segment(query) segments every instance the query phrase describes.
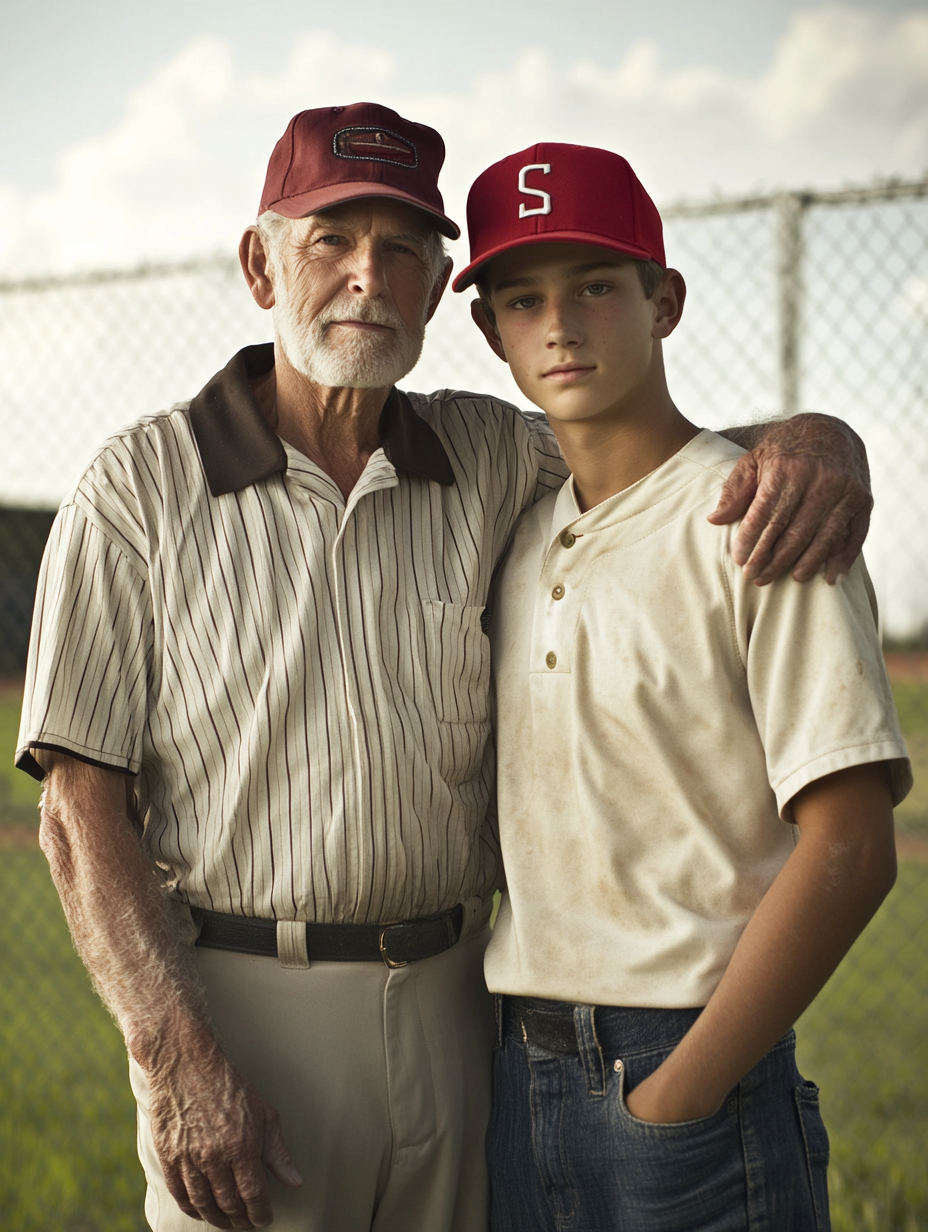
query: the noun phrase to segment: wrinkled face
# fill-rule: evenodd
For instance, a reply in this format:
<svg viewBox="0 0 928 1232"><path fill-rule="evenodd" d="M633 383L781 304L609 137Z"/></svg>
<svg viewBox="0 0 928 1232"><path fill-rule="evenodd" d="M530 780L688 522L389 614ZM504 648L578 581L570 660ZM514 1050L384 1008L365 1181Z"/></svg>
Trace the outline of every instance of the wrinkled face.
<svg viewBox="0 0 928 1232"><path fill-rule="evenodd" d="M553 420L578 421L617 416L647 387L655 372L655 322L658 312L657 302L645 296L634 263L611 251L590 245L558 242L527 245L493 258L486 277L499 338L514 377L521 390Z"/></svg>
<svg viewBox="0 0 928 1232"><path fill-rule="evenodd" d="M336 206L296 222L282 243L275 263L273 316L277 338L291 366L318 384L331 387L376 388L391 386L413 368L419 356L432 303L433 276L429 261L429 225L420 212L399 202L369 198Z"/></svg>

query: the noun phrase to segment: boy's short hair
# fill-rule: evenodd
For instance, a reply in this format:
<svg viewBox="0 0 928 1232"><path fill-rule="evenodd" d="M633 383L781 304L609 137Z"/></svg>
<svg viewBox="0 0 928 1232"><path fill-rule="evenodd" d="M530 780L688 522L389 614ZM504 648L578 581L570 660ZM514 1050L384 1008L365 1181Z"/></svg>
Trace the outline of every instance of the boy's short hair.
<svg viewBox="0 0 928 1232"><path fill-rule="evenodd" d="M646 298L650 299L656 292L666 272L666 268L653 260L635 260L633 263L636 267L639 278Z"/></svg>
<svg viewBox="0 0 928 1232"><path fill-rule="evenodd" d="M666 263L660 214L628 162L616 153L594 147L549 142L539 143L493 164L476 179L468 194L467 213L471 260L453 282L453 290L459 293L479 280L482 268L494 257L519 246L551 241L585 243L616 252L646 266L655 265L662 274ZM650 298L657 286L654 270L642 276L642 285Z"/></svg>

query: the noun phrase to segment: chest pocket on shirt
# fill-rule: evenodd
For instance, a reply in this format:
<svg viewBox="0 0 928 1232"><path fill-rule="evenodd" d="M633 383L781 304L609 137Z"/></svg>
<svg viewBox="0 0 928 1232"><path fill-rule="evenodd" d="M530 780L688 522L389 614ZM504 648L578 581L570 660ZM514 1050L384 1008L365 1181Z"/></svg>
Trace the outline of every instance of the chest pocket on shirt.
<svg viewBox="0 0 928 1232"><path fill-rule="evenodd" d="M482 627L481 618L484 608L445 603L435 600L423 600L426 669L439 718L449 723L488 722L490 671L490 642Z"/></svg>
<svg viewBox="0 0 928 1232"><path fill-rule="evenodd" d="M483 608L423 600L426 669L437 715L441 723L442 777L452 783L461 783L474 776L480 768L489 723L490 644L480 622Z"/></svg>

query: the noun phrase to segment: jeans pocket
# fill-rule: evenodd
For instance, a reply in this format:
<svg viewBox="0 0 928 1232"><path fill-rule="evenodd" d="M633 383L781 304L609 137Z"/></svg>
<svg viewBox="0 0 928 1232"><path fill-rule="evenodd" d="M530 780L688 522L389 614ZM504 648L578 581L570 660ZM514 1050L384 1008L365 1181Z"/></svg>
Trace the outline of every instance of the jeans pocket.
<svg viewBox="0 0 928 1232"><path fill-rule="evenodd" d="M819 1104L819 1089L813 1082L805 1081L793 1091L799 1118L803 1140L816 1221L816 1232L830 1232L830 1219L827 1182L827 1170L830 1152L828 1135L820 1113Z"/></svg>
<svg viewBox="0 0 928 1232"><path fill-rule="evenodd" d="M701 1129L724 1117L734 1110L728 1098L720 1108L706 1116L692 1120L668 1123L647 1121L637 1118L628 1108L625 1095L625 1080L627 1069L624 1064L619 1072L618 1091L618 1099L619 1115L632 1127L636 1127L642 1132L654 1131L674 1137L683 1137L690 1133L698 1133Z"/></svg>
<svg viewBox="0 0 928 1232"><path fill-rule="evenodd" d="M743 1227L745 1203L744 1164L736 1096L734 1106L729 1098L710 1116L675 1124L643 1121L631 1115L624 1100L624 1069L618 1073L613 1111L618 1170L621 1176L622 1202L629 1221L627 1226L660 1229L664 1232L679 1232L703 1227L724 1230Z"/></svg>

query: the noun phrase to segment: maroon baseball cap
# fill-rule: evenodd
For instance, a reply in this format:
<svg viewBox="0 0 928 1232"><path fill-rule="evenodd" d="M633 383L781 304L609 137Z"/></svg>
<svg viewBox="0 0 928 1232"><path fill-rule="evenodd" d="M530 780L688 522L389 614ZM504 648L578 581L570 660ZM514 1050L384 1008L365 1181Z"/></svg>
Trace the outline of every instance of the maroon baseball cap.
<svg viewBox="0 0 928 1232"><path fill-rule="evenodd" d="M458 293L474 283L483 264L493 257L512 248L533 243L556 241L584 243L605 247L638 259L650 259L665 267L662 223L658 210L626 160L609 150L543 141L489 166L475 181L468 194L467 215L471 261L452 283Z"/></svg>
<svg viewBox="0 0 928 1232"><path fill-rule="evenodd" d="M271 211L290 218L301 218L339 203L375 196L406 202L426 212L443 235L456 240L461 229L444 214L444 203L436 182L445 156L444 142L435 129L407 120L391 109L371 102L305 110L293 117L271 156L258 214Z"/></svg>

